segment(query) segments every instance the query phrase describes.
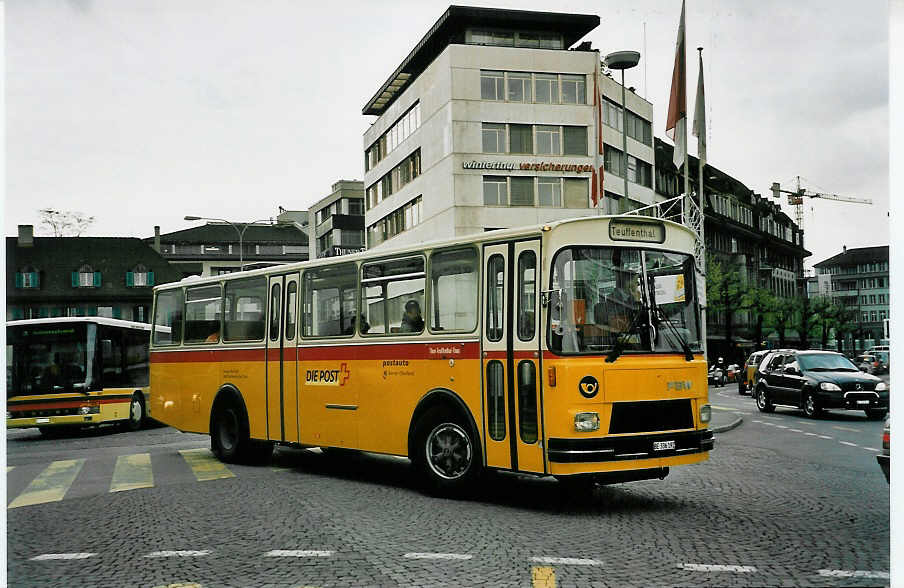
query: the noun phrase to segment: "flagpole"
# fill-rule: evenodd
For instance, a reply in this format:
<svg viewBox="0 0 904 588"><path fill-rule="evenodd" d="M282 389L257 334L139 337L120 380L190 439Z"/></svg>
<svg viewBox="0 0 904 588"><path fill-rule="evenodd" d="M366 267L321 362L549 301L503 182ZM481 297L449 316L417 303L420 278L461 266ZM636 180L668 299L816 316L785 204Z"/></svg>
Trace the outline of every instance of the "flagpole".
<svg viewBox="0 0 904 588"><path fill-rule="evenodd" d="M704 215L704 168L706 164L706 156L705 149L700 149L700 142L706 143L705 136L705 122L699 132L704 134L702 138L698 136L698 167L699 177L698 182L699 190L698 195L699 207L701 216L700 233L700 239L705 244L704 233L705 218ZM702 53L703 47L697 47L700 67L699 77L703 75L702 71ZM705 264L705 254L701 262L700 272L705 276L706 271ZM701 105L704 111L700 116L701 121L705 119L705 105ZM695 123L696 125L697 116L695 112ZM695 104L695 111L697 107Z"/></svg>

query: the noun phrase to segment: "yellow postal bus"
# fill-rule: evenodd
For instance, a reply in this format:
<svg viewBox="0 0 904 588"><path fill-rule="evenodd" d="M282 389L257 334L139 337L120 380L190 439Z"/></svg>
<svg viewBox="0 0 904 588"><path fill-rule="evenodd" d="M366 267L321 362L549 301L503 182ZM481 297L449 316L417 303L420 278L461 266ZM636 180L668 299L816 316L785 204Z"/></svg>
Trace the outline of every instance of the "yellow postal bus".
<svg viewBox="0 0 904 588"><path fill-rule="evenodd" d="M713 445L695 280L693 233L676 223L639 217L587 217L523 229L503 230L397 250L380 250L156 287L151 355L151 408L155 418L184 431L210 433L213 453L226 462L268 456L274 444L352 449L409 457L434 491L458 491L486 468L611 483L665 477L670 467L704 461Z"/></svg>
<svg viewBox="0 0 904 588"><path fill-rule="evenodd" d="M132 431L141 428L145 418L148 398L150 324L96 317L55 318L7 321L7 428L37 427L44 435L65 429L120 422Z"/></svg>

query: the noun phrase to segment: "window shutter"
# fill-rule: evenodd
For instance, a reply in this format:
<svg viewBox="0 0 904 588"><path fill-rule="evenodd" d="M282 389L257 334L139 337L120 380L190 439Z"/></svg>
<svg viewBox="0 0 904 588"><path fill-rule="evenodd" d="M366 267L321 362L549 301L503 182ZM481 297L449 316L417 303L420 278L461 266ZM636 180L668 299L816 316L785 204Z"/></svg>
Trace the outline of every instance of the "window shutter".
<svg viewBox="0 0 904 588"><path fill-rule="evenodd" d="M149 286L153 286L154 284L154 272L152 271L148 271L147 274L147 285Z"/></svg>
<svg viewBox="0 0 904 588"><path fill-rule="evenodd" d="M71 283L72 287L78 287L79 285L79 274L77 271L73 271L72 273L71 271Z"/></svg>
<svg viewBox="0 0 904 588"><path fill-rule="evenodd" d="M101 272L94 272L94 280L93 278L94 287L100 287L102 281L101 276Z"/></svg>
<svg viewBox="0 0 904 588"><path fill-rule="evenodd" d="M129 271L126 274L126 286L131 288L134 284L134 276L133 272Z"/></svg>
<svg viewBox="0 0 904 588"><path fill-rule="evenodd" d="M121 319L122 317L122 312L120 307L116 306L114 306L112 312L114 320L115 319Z"/></svg>
<svg viewBox="0 0 904 588"><path fill-rule="evenodd" d="M47 307L40 307L39 310L38 314L39 318L45 318L49 317L49 308Z"/></svg>
<svg viewBox="0 0 904 588"><path fill-rule="evenodd" d="M23 288L24 283L23 274L19 272L16 272L15 277L15 288Z"/></svg>
<svg viewBox="0 0 904 588"><path fill-rule="evenodd" d="M33 273L33 284L35 288L40 288L40 272L36 271L34 272Z"/></svg>

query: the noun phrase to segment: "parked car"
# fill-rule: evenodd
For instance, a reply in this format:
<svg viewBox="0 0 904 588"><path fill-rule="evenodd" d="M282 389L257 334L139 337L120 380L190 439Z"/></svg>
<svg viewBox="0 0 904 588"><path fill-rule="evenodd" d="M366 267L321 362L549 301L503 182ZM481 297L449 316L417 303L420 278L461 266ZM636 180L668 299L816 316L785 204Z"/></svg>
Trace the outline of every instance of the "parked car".
<svg viewBox="0 0 904 588"><path fill-rule="evenodd" d="M738 383L738 394L750 394L754 388L754 377L757 368L760 362L769 352L769 350L754 351L747 359L739 374L737 379Z"/></svg>
<svg viewBox="0 0 904 588"><path fill-rule="evenodd" d="M887 482L890 482L890 420L887 415L882 436L882 453L877 456L877 460L886 478Z"/></svg>
<svg viewBox="0 0 904 588"><path fill-rule="evenodd" d="M866 354L855 357L854 362L860 370L872 374L884 373L884 365L878 355Z"/></svg>
<svg viewBox="0 0 904 588"><path fill-rule="evenodd" d="M775 405L793 406L802 409L807 416L815 418L825 409L863 410L869 419L883 418L887 413L889 405L889 386L878 377L861 372L856 365L839 352L782 350L770 354L760 365L758 379L756 383L756 400L758 409L763 412L772 412Z"/></svg>

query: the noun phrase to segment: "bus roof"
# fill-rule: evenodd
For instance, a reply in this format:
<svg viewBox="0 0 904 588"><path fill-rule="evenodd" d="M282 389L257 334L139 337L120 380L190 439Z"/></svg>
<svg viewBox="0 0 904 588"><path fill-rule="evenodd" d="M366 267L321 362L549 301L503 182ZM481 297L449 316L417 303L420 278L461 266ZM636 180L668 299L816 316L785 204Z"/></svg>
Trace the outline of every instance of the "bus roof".
<svg viewBox="0 0 904 588"><path fill-rule="evenodd" d="M225 279L236 279L267 275L347 262L363 261L420 252L426 249L448 248L456 246L465 246L514 238L520 238L552 231L565 225L616 219L640 222L658 222L675 229L693 234L690 228L670 220L636 215L599 215L568 218L530 226L495 230L450 238L440 239L393 249L366 250L362 252L333 257L328 257L273 266L247 271L208 277L191 276L180 281L155 286L154 290L217 283ZM630 246L634 242L621 240L617 246Z"/></svg>
<svg viewBox="0 0 904 588"><path fill-rule="evenodd" d="M150 331L152 326L147 323L136 322L102 317L57 317L51 318L26 319L7 321L6 327L57 324L88 323L94 323L109 326L136 329Z"/></svg>

